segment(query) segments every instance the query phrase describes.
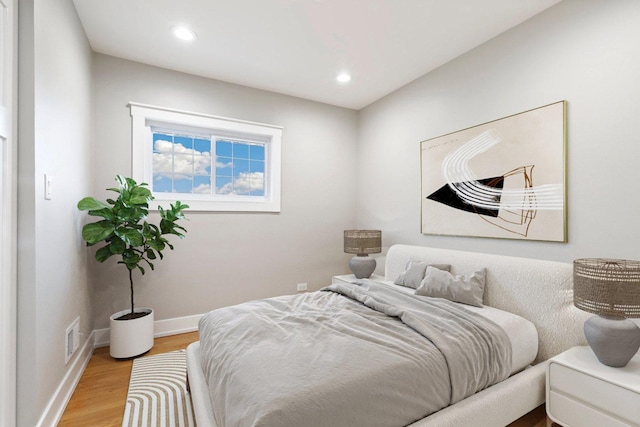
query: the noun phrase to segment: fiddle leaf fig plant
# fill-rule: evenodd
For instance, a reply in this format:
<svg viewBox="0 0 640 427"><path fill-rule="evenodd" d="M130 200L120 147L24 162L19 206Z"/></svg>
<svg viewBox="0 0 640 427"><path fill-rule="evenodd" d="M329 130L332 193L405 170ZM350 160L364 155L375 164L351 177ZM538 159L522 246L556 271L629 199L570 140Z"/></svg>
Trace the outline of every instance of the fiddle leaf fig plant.
<svg viewBox="0 0 640 427"><path fill-rule="evenodd" d="M95 222L86 224L82 230L82 237L89 246L104 243L95 253L95 259L101 263L114 256L119 257L118 264L123 264L128 269L131 299L131 312L123 316L122 320L140 317L134 310L133 271L137 269L144 275L146 266L154 271L154 260L163 258L163 252L167 247L173 251L173 246L164 236L173 235L183 238L187 229L177 224L178 220L186 219L183 211L190 206L177 201L167 209L159 207L160 220L159 225L147 222L149 204L154 198L146 183L138 183L133 179L117 175L118 188L108 188L117 194L117 198L103 202L91 197L85 197L77 203L78 209L101 219Z"/></svg>

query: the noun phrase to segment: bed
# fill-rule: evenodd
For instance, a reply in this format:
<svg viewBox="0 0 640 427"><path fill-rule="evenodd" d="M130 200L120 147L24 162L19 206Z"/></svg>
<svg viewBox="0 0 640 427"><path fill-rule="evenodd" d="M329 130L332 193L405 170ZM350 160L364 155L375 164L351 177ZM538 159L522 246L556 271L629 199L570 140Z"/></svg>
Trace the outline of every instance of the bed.
<svg viewBox="0 0 640 427"><path fill-rule="evenodd" d="M393 245L386 256L384 281L329 287L320 292L297 297L296 301L320 298L323 304L330 300L357 307L340 292L355 294L356 305L372 300L378 305L387 298L414 305L412 294L417 290L393 284L410 264L422 261L431 265L426 271L435 273L434 266L447 265L452 275L457 277L470 272L484 271L486 275L481 308L444 301L444 306L433 309L456 313L455 318L469 316L473 324L495 323L499 325L498 341L479 344L485 349L496 348L501 355L490 353L485 366L501 368L477 370L495 377L477 377L479 392L466 391L456 392L462 388L451 378L451 395L459 394L454 403L423 418L412 418L411 426L505 426L543 403L546 360L575 345L585 345L581 325L587 315L572 307L572 268L570 264L546 261L405 245ZM382 396L391 410L376 412L376 408L386 406L372 403L373 408L365 407L369 398L357 400L359 394L350 389L348 375L339 381L342 392L315 386L303 391L312 393L302 411L286 405L278 411L300 413L304 420L306 408L313 407L317 395L329 395L329 407L346 402L353 407L352 420L342 424L353 425L370 415L382 425L389 412L411 412L415 407L402 408L398 405L403 399L416 401L421 387L431 387L430 383L418 383L409 395L399 393L390 382L376 382L377 376L384 377L385 364L378 366L377 359L357 354L359 348L352 346L349 350L359 362L346 370L364 382L372 395ZM213 388L207 383L213 372L226 387L231 375L219 370L252 352L252 347L222 356L216 361L204 356L222 337L219 333L233 330L234 319L242 317L237 313L253 313L251 304L267 304L263 302L251 302L223 312L228 318L224 328L208 327L201 322L201 337L215 334L211 340L192 344L187 350L187 368L193 406L198 426L225 427L216 423L211 396ZM240 414L251 411L251 404L244 402L243 407L223 416L230 425L242 425ZM245 391L265 395L271 393L269 388L255 389L246 384L225 400L234 399ZM411 382L411 375L404 372L394 364L385 371L394 372L402 383ZM351 343L360 332L355 326L338 332L341 338L348 334ZM287 304L295 297L281 297L267 300L270 305ZM311 381L318 371L331 370L331 364L320 359L323 370L316 369L308 375ZM261 349L262 344L248 334L241 339ZM400 348L390 348L391 359L382 363L392 363L396 354L407 351ZM380 341L393 341L395 324L388 323L392 329ZM329 424L335 425L327 406L320 406L328 415ZM256 377L263 374L245 367L250 376ZM383 315L376 314L373 322L386 322ZM418 304L431 304L433 299L421 298ZM314 425L310 411L309 423L298 420L301 425ZM463 306L464 316L458 313L453 305ZM295 373L295 358L287 362ZM301 351L302 357L312 357L313 353ZM358 371L358 363L364 367L365 375ZM218 413L226 410L217 402ZM426 339L437 343L438 336ZM221 317L218 312L213 316L218 322ZM248 402L259 400L249 395ZM269 384L269 376L266 380L258 383ZM489 318L490 322L486 322L478 317ZM388 297L386 287L393 291ZM501 358L503 365L494 362ZM445 354L445 363L451 363ZM398 317L393 308L391 314ZM459 350L451 353L465 353Z"/></svg>

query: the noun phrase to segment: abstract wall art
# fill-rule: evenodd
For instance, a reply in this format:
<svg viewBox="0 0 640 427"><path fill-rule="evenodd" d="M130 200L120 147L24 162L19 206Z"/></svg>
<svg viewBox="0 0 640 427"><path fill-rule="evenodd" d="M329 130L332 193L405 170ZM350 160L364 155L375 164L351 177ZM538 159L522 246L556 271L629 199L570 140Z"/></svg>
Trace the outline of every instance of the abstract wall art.
<svg viewBox="0 0 640 427"><path fill-rule="evenodd" d="M555 103L421 142L422 234L428 234L566 242L566 100Z"/></svg>

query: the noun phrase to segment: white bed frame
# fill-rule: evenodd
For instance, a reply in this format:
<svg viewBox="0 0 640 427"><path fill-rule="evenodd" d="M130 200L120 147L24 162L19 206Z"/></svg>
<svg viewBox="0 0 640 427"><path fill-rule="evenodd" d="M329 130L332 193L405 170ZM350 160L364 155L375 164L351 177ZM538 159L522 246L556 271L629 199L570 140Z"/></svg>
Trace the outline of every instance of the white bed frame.
<svg viewBox="0 0 640 427"><path fill-rule="evenodd" d="M484 299L484 304L520 315L534 323L539 335L538 354L534 365L500 383L486 389L412 424L411 427L455 427L469 425L476 427L494 427L505 426L541 405L545 399L545 378L546 360L574 346L586 344L582 331L582 325L588 314L575 308L572 303L572 264L547 261L405 245L393 245L386 256L385 271L385 280L394 280L404 269L409 259L451 264L452 274L462 274L486 268L487 276ZM209 393L200 364L199 341L187 347L187 371L196 420L199 427L217 427L211 407Z"/></svg>

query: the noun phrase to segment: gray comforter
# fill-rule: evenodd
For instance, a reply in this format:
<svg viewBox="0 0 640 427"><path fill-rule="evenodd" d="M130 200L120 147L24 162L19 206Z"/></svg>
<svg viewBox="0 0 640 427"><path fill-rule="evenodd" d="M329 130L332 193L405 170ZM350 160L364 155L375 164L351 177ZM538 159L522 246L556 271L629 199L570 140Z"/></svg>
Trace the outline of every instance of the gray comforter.
<svg viewBox="0 0 640 427"><path fill-rule="evenodd" d="M322 291L250 302L213 311L203 317L199 326L203 370L206 376L218 427L255 426L271 427L405 426L506 378L510 372L511 345L504 331L494 323L449 301L408 295L374 282L364 281L359 284L333 284Z"/></svg>

